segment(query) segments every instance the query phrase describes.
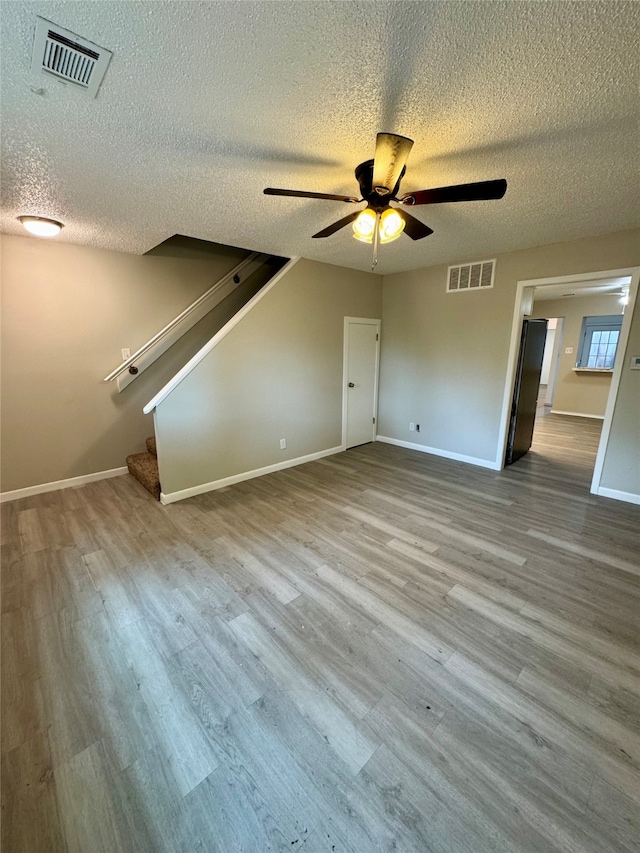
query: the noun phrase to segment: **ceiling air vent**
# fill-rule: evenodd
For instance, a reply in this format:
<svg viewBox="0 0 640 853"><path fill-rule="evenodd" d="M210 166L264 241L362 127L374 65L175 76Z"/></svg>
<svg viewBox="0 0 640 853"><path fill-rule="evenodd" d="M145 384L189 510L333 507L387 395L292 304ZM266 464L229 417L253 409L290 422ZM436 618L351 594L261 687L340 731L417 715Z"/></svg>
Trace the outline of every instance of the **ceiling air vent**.
<svg viewBox="0 0 640 853"><path fill-rule="evenodd" d="M32 71L36 74L43 73L54 77L63 84L70 84L87 92L91 97L95 97L103 78L112 55L111 52L38 16L37 21L32 62Z"/></svg>
<svg viewBox="0 0 640 853"><path fill-rule="evenodd" d="M478 262L448 267L447 292L457 292L482 289L487 289L493 287L494 280L495 260L487 260Z"/></svg>

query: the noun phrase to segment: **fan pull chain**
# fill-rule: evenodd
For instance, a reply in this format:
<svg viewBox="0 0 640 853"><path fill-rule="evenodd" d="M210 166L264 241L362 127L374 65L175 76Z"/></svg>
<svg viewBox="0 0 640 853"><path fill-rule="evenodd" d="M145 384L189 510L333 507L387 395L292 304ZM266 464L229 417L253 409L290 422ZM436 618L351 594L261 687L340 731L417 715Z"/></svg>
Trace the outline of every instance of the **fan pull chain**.
<svg viewBox="0 0 640 853"><path fill-rule="evenodd" d="M377 265L378 261L379 235L380 221L381 214L377 211L376 218L373 240L373 258L371 270L374 271Z"/></svg>

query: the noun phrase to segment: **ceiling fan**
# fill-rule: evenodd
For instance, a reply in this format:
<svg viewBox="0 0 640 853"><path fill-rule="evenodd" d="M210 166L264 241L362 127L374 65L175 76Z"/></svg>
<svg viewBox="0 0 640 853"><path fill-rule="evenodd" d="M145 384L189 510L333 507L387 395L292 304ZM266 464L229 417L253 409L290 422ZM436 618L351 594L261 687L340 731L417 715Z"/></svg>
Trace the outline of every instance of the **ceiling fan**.
<svg viewBox="0 0 640 853"><path fill-rule="evenodd" d="M407 212L391 206L392 202L405 206L409 206L468 201L500 199L506 193L507 183L504 179L485 181L417 191L398 196L401 178L405 175L407 159L414 141L406 137L390 133L378 133L376 140L375 157L356 166L355 173L360 189L361 197L282 189L268 187L264 189L264 194L331 200L355 204L366 201L366 208L349 214L315 234L313 238L326 238L353 222L354 238L374 245L374 267L377 261L377 243L388 243L398 238L403 231L413 240L421 239L433 233L432 229Z"/></svg>

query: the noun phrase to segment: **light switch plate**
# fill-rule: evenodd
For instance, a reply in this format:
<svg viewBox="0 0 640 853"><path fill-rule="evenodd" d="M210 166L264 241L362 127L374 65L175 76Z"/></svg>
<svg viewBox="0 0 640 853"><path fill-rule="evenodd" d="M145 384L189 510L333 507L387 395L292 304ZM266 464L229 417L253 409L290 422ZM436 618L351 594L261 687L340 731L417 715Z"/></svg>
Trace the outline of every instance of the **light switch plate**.
<svg viewBox="0 0 640 853"><path fill-rule="evenodd" d="M640 355L636 356L633 356L631 360L631 368L634 369L640 370Z"/></svg>

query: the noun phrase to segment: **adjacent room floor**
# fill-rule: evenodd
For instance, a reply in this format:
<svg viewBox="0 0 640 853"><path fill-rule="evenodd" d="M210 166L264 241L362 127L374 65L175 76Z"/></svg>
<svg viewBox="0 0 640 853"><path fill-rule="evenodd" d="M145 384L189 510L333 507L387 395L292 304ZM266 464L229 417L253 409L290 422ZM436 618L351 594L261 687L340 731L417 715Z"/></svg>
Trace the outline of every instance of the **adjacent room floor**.
<svg viewBox="0 0 640 853"><path fill-rule="evenodd" d="M547 478L567 475L573 487L581 494L589 493L603 424L602 419L551 414L550 407L539 402L535 420L531 451L515 463L516 467L530 472L536 478Z"/></svg>
<svg viewBox="0 0 640 853"><path fill-rule="evenodd" d="M638 563L638 507L590 496L584 452L542 452L538 434L532 453L502 473L489 471L378 443L163 508L128 476L6 504L3 508L3 848L7 853L153 851L355 853L518 853L524 851L599 853L637 850L640 844L640 570ZM561 430L549 418L547 434L562 444Z"/></svg>

